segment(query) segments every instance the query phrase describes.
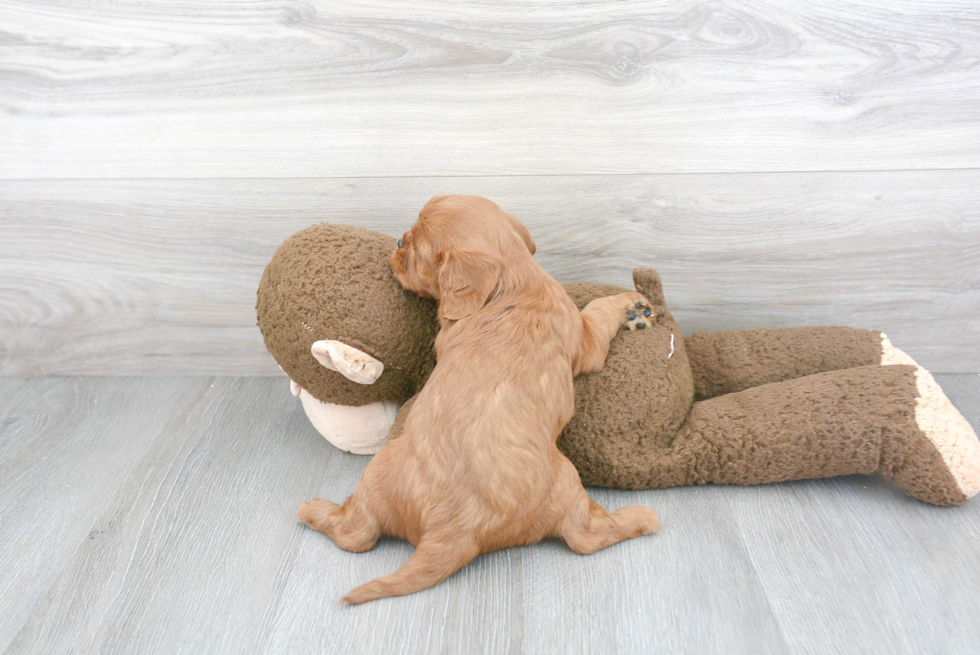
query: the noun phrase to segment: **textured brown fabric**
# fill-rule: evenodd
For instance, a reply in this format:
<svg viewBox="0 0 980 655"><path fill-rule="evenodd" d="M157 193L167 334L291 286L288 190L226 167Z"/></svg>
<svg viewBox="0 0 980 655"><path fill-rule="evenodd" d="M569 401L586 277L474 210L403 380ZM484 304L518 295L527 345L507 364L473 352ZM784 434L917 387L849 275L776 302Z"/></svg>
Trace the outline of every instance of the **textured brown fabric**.
<svg viewBox="0 0 980 655"><path fill-rule="evenodd" d="M897 482L909 494L936 505L958 504L966 499L937 450L916 424L915 366L881 366L881 333L844 327L768 329L697 334L685 340L665 304L658 275L650 269L636 269L633 282L655 308L653 327L613 338L604 370L575 379L575 413L557 443L578 469L585 484L624 488L650 488L709 483L753 484L860 473L879 473ZM391 237L349 226L322 224L297 233L281 245L264 273L258 295L259 324L269 350L290 377L322 401L355 406L378 400L405 401L419 389L434 366L433 341L437 331L436 304L403 290L390 271L389 258L396 245ZM320 366L310 354L310 346L318 339L338 339L383 361L386 371L373 386L358 385ZM608 285L576 284L565 288L580 309L595 298L622 293L625 289ZM411 404L402 408L392 432L396 435Z"/></svg>
<svg viewBox="0 0 980 655"><path fill-rule="evenodd" d="M587 484L610 486L629 486L629 480L622 480L617 465L636 457L637 452L662 448L669 444L677 430L683 425L693 400L693 387L690 370L678 325L667 309L657 274L650 269L638 269L633 273L636 289L645 295L654 309L655 320L651 328L618 335L612 340L604 369L596 373L579 376L575 381L575 413L559 437L558 446L573 462ZM582 307L594 298L621 293L626 289L596 284L566 285L567 291L578 306ZM674 335L674 347L671 355L671 335Z"/></svg>
<svg viewBox="0 0 980 655"><path fill-rule="evenodd" d="M730 331L698 333L686 338L686 349L691 363L697 400L702 400L768 383L798 378L817 373L882 363L881 332L844 327L828 326Z"/></svg>
<svg viewBox="0 0 980 655"><path fill-rule="evenodd" d="M419 389L435 364L433 344L438 328L435 303L408 292L399 285L390 268L389 259L396 246L395 239L379 233L351 226L323 223L295 233L280 245L264 272L258 289L257 304L258 323L269 351L289 376L320 401L355 406L382 400L404 402ZM309 352L313 342L325 339L340 340L382 361L385 367L382 376L372 385L359 385L320 365Z"/></svg>
<svg viewBox="0 0 980 655"><path fill-rule="evenodd" d="M756 387L694 404L687 423L678 431L670 447L623 448L632 439L625 434L609 443L609 437L582 446L594 461L582 478L586 484L643 489L695 484L722 483L747 485L854 474L878 473L896 482L906 493L932 504L953 505L966 500L933 444L922 434L915 421L915 368L910 366L871 366L816 374L808 377Z"/></svg>

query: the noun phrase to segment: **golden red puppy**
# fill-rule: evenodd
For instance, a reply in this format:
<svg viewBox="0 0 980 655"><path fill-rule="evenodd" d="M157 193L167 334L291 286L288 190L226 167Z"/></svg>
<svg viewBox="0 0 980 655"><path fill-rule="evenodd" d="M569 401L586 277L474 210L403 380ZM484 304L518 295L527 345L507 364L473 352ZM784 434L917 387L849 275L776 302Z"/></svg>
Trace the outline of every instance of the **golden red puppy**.
<svg viewBox="0 0 980 655"><path fill-rule="evenodd" d="M438 363L394 438L370 462L354 494L342 505L316 498L300 506L298 518L327 535L343 548L358 553L372 548L382 533L408 540L417 550L398 571L355 588L343 600L353 603L412 593L440 583L479 554L561 536L574 551L585 554L659 529L658 515L645 506L624 507L611 515L588 497L575 468L556 446L557 438L574 411L573 376L603 368L611 338L623 327L644 328L648 303L639 293L630 292L595 300L579 312L564 288L532 260L536 248L526 228L488 199L471 196L441 196L428 202L392 257L392 268L404 288L438 300L441 328L435 343Z"/></svg>

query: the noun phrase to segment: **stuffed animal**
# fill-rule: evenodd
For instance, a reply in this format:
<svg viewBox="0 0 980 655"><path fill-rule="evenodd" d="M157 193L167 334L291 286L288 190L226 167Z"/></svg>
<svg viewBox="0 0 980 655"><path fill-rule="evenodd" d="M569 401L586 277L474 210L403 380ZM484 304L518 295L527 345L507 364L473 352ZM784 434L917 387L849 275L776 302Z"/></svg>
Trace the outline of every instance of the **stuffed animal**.
<svg viewBox="0 0 980 655"><path fill-rule="evenodd" d="M653 305L649 328L613 339L604 370L575 378L575 413L557 443L578 469L585 485L640 489L711 483L755 484L853 474L881 474L914 497L938 505L959 505L980 491L980 444L973 430L929 374L879 332L842 327L810 327L717 332L683 337L665 302L659 277L651 268L634 270L634 285ZM376 453L389 438L396 438L413 397L434 367L433 343L438 327L435 303L401 289L388 265L396 244L393 238L361 228L323 223L294 234L281 245L264 272L258 291L258 323L270 352L291 380L291 386L316 429L338 448L362 454ZM566 284L566 290L580 308L596 297L619 294L627 289L599 284Z"/></svg>

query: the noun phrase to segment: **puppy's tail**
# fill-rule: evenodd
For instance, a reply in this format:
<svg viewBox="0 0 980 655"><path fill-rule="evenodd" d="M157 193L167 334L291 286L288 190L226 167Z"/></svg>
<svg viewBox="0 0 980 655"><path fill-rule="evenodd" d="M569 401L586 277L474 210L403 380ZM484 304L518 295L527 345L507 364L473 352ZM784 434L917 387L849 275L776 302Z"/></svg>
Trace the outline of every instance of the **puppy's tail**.
<svg viewBox="0 0 980 655"><path fill-rule="evenodd" d="M341 601L346 603L358 604L373 600L392 596L407 595L433 586L444 580L464 566L480 553L475 543L469 540L449 539L442 539L432 536L422 538L414 553L404 565L391 575L375 579L350 591Z"/></svg>

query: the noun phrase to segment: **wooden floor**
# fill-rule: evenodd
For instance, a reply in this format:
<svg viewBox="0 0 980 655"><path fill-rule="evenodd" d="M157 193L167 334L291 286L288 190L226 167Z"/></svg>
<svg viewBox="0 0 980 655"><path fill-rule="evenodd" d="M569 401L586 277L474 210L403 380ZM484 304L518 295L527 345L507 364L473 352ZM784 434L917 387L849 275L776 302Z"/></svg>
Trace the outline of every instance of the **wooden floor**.
<svg viewBox="0 0 980 655"><path fill-rule="evenodd" d="M645 502L662 514L664 532L582 558L557 541L484 556L434 590L348 609L336 602L350 587L396 569L410 554L408 545L388 540L367 554L351 555L293 520L296 505L314 495L339 500L353 490L367 459L334 451L311 429L265 348L255 324L255 291L265 263L286 236L319 221L343 222L400 236L434 193L474 193L492 198L529 225L541 264L561 281L628 285L633 266L655 266L683 331L831 324L880 329L936 376L975 426L980 410L980 5L974 0L344 0L57 0L0 0L0 655L11 653L648 653L980 653L980 499L951 510L926 506L879 479L858 477L750 488L704 487L645 492L593 491L607 508Z"/></svg>
<svg viewBox="0 0 980 655"><path fill-rule="evenodd" d="M653 506L664 519L664 531L584 558L559 541L485 555L433 590L356 607L338 607L337 600L352 586L396 569L412 551L404 542L384 541L372 552L352 555L293 519L296 505L314 495L340 500L352 491L368 459L336 451L313 432L282 378L48 378L0 378L0 653L585 653L980 653L980 499L956 508L938 508L910 499L888 482L861 476L747 488L712 486L640 492L593 489L593 496L609 508L638 502ZM980 375L937 375L948 395L974 425L980 422Z"/></svg>

